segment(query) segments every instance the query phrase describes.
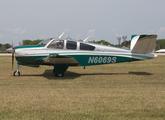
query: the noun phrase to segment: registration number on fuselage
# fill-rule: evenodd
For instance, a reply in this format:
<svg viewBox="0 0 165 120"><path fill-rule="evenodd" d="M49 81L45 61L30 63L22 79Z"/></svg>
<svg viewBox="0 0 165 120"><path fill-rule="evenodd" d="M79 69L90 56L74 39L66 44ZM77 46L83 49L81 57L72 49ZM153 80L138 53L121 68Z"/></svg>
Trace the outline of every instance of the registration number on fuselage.
<svg viewBox="0 0 165 120"><path fill-rule="evenodd" d="M101 64L112 63L116 63L117 58L115 57L89 57L88 62L88 64Z"/></svg>

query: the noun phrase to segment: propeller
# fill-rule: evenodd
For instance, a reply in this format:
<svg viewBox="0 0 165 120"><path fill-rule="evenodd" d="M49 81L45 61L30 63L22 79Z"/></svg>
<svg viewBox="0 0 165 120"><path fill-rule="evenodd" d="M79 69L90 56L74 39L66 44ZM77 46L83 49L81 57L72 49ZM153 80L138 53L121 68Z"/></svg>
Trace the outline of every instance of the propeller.
<svg viewBox="0 0 165 120"><path fill-rule="evenodd" d="M5 51L11 52L9 53L12 53L12 68L13 70L14 60L15 48L13 47L9 48Z"/></svg>
<svg viewBox="0 0 165 120"><path fill-rule="evenodd" d="M14 61L14 53L12 53L12 69L13 71Z"/></svg>

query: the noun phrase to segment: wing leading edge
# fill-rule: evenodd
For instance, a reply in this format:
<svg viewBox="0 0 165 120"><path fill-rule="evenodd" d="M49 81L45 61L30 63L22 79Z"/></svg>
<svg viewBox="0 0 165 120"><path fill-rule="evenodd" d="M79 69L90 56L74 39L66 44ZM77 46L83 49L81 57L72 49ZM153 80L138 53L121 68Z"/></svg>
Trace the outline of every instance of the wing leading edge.
<svg viewBox="0 0 165 120"><path fill-rule="evenodd" d="M55 53L53 54L48 54L50 55L46 58L42 60L39 60L46 64L54 65L55 64L65 64L69 66L79 66L81 65L77 62L78 61L73 58L62 55L60 55Z"/></svg>

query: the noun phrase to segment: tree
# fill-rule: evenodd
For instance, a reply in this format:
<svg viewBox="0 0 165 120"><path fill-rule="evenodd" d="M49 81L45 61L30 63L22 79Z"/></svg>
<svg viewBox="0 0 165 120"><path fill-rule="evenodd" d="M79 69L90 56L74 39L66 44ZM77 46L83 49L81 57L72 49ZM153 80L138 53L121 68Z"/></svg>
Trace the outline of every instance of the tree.
<svg viewBox="0 0 165 120"><path fill-rule="evenodd" d="M0 43L0 47L2 47L4 45Z"/></svg>
<svg viewBox="0 0 165 120"><path fill-rule="evenodd" d="M83 40L79 39L80 42L83 42Z"/></svg>
<svg viewBox="0 0 165 120"><path fill-rule="evenodd" d="M6 49L11 48L13 46L8 43L7 43L3 45Z"/></svg>
<svg viewBox="0 0 165 120"><path fill-rule="evenodd" d="M163 49L165 49L165 39L158 39L160 40L156 40L156 50Z"/></svg>
<svg viewBox="0 0 165 120"><path fill-rule="evenodd" d="M93 40L94 41L89 41L90 43L94 43L98 44L107 45L114 46L114 45L104 40L97 41Z"/></svg>
<svg viewBox="0 0 165 120"><path fill-rule="evenodd" d="M30 44L32 45L36 45L40 43L42 40L38 39L37 40L33 40Z"/></svg>
<svg viewBox="0 0 165 120"><path fill-rule="evenodd" d="M29 40L23 40L22 44L23 42L23 45L31 45L29 44L33 41Z"/></svg>
<svg viewBox="0 0 165 120"><path fill-rule="evenodd" d="M23 40L23 43L22 41L23 45L36 45L42 41L43 40L38 39L36 40L31 41L33 40Z"/></svg>
<svg viewBox="0 0 165 120"><path fill-rule="evenodd" d="M131 40L127 41L125 41L121 43L122 48L124 46L128 48L130 48L131 42Z"/></svg>

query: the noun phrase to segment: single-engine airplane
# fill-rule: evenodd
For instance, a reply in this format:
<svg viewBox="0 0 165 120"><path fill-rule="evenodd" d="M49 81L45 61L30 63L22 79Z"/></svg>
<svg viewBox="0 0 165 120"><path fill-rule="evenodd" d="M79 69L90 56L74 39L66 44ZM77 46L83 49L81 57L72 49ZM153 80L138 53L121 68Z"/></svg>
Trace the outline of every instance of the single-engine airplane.
<svg viewBox="0 0 165 120"><path fill-rule="evenodd" d="M158 56L157 55L150 53L155 50L156 45L156 41L157 35L133 35L131 39L131 48L129 49L125 49L109 46L90 43L84 42L88 39L85 39L83 42L79 41L64 39L61 38L63 34L62 34L57 38L52 38L45 40L34 46L18 46L11 48L7 49L7 51L12 53L12 67L13 69L14 57L14 55L17 61L17 70L14 72L14 76L20 76L19 67L19 65L21 65L33 67L39 67L39 65L47 65L52 66L54 67L53 72L54 73L56 77L63 77L65 72L68 68L70 66L87 66L94 65L107 64L125 62L136 61L154 58Z"/></svg>

